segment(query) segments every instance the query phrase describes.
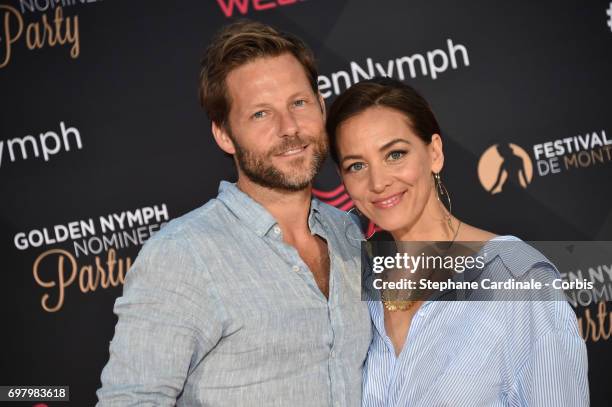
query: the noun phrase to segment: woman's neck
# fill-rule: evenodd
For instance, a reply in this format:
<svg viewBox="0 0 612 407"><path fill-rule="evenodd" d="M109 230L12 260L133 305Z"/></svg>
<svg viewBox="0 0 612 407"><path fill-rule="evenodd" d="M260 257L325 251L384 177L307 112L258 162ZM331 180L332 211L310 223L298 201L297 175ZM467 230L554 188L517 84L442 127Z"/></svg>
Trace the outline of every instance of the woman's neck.
<svg viewBox="0 0 612 407"><path fill-rule="evenodd" d="M451 241L455 239L460 222L448 212L432 193L429 198L425 208L415 222L407 227L390 232L395 241Z"/></svg>

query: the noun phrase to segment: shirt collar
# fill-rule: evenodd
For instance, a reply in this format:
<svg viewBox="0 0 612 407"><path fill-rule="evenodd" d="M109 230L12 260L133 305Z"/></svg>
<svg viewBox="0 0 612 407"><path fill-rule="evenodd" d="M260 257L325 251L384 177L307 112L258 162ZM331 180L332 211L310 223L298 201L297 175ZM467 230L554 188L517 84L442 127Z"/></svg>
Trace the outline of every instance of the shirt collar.
<svg viewBox="0 0 612 407"><path fill-rule="evenodd" d="M475 256L485 256L485 268L496 259L499 258L508 271L511 276L515 278L520 278L535 266L539 264L546 264L555 269L555 267L544 255L527 243L517 237L510 235L498 236L488 241L484 245ZM473 268L462 273L458 273L452 278L456 281L474 281L481 275L484 269L477 268ZM429 300L424 305L440 299L457 290L451 289L445 292L436 294L433 301Z"/></svg>
<svg viewBox="0 0 612 407"><path fill-rule="evenodd" d="M554 265L541 253L529 244L514 236L510 235L498 236L486 242L477 255L484 255L486 264L490 263L498 257L513 277L520 277L534 267L535 265L543 263L548 264L554 268ZM470 273L465 273L469 275L465 279L470 281L477 277L482 270L475 269Z"/></svg>
<svg viewBox="0 0 612 407"><path fill-rule="evenodd" d="M510 235L504 235L495 237L485 243L485 244L476 255L484 255L486 267L498 257L512 276L519 278L538 264L544 263L549 265L554 268L554 265L542 254L537 250L517 237ZM454 275L454 279L464 281L473 281L481 275L482 269L475 268L464 273ZM438 300L435 299L426 301L421 307L423 311L432 304L439 301L446 294L454 292L456 290L449 290L444 293L440 293L435 296Z"/></svg>
<svg viewBox="0 0 612 407"><path fill-rule="evenodd" d="M262 206L238 188L236 184L225 181L221 181L219 188L219 193L217 198L224 203L233 214L242 222L255 232L259 236L263 238L277 222L275 218ZM316 221L321 222L320 204L319 200L312 198L308 218L308 224L311 231L313 231L315 226Z"/></svg>
<svg viewBox="0 0 612 407"><path fill-rule="evenodd" d="M505 266L514 277L521 277L536 265L541 264L546 264L555 269L554 264L540 252L531 245L512 235L506 236L499 236L489 241L486 247L487 253L492 252L493 256L487 255L492 260L495 256L499 257Z"/></svg>

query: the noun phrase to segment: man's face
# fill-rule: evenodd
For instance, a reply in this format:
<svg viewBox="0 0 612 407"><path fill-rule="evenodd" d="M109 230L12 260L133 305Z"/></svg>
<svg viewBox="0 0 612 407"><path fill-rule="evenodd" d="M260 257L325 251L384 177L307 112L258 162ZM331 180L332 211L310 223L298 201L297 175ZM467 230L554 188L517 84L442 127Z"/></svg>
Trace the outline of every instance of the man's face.
<svg viewBox="0 0 612 407"><path fill-rule="evenodd" d="M326 156L328 147L324 126L324 114L319 96L313 92L304 70L298 60L290 54L284 54L280 56L260 58L239 67L230 72L226 79L231 105L229 116L229 136L233 144L233 152L240 172L251 181L265 187L291 191L301 190L309 186L312 180L321 167Z"/></svg>

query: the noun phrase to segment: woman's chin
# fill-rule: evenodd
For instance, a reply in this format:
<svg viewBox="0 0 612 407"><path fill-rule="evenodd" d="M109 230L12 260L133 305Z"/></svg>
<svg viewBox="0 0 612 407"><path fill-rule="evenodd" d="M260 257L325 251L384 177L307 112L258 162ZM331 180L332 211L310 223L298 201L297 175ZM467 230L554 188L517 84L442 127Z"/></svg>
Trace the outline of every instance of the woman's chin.
<svg viewBox="0 0 612 407"><path fill-rule="evenodd" d="M385 231L395 235L394 231L397 232L405 228L404 227L405 219L399 219L395 220L387 218L381 218L377 220L371 219L377 226Z"/></svg>

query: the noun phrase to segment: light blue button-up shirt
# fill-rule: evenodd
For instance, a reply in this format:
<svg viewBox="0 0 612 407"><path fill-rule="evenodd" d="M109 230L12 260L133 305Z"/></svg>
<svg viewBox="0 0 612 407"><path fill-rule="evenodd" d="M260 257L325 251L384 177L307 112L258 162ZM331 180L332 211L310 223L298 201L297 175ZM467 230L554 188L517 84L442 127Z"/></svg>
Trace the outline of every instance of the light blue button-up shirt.
<svg viewBox="0 0 612 407"><path fill-rule="evenodd" d="M266 210L231 183L221 182L219 196L202 207L171 222L146 243L127 276L123 295L114 304L118 321L110 348L110 359L102 373L102 388L98 390L99 406L274 406L356 406L361 404L362 371L372 331L367 305L360 298L360 257L358 245L346 238L348 217L337 209L312 199L308 222L310 230L327 241L330 257L329 301L320 291L312 274L295 249L283 242L282 233L275 220Z"/></svg>
<svg viewBox="0 0 612 407"><path fill-rule="evenodd" d="M567 302L553 299L546 301L426 301L413 317L404 347L398 357L385 330L383 309L380 301L370 301L369 305L375 329L364 372L363 407L412 406L418 407L457 406L533 406L568 407L589 405L586 346L579 333L575 314ZM488 255L487 272L502 280L527 277L531 272L539 281L558 277L558 272L546 258L513 236L504 236L492 240L484 247ZM502 244L505 240L514 244Z"/></svg>

